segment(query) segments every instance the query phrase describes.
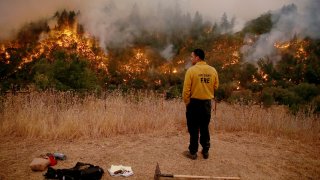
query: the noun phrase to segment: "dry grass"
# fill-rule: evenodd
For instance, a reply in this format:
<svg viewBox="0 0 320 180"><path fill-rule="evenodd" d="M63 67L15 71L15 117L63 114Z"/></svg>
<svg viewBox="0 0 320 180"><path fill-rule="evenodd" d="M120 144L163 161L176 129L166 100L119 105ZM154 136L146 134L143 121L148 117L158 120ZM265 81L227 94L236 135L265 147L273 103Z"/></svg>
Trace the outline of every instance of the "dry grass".
<svg viewBox="0 0 320 180"><path fill-rule="evenodd" d="M142 93L131 94L124 96L116 92L107 94L102 98L98 98L92 95L88 95L82 98L76 96L71 93L54 93L50 92L44 93L39 93L35 92L33 93L24 95L20 94L16 96L8 95L3 102L3 109L0 116L0 134L6 136L38 137L51 138L71 138L69 139L84 137L108 137L121 134L131 134L144 133L157 130L172 130L177 128L176 123L183 120L183 113L177 113L183 111L183 105L177 100L166 101L152 93Z"/></svg>
<svg viewBox="0 0 320 180"><path fill-rule="evenodd" d="M293 139L297 139L309 141L320 141L320 119L315 115L311 114L299 113L296 115L289 113L287 107L283 106L274 106L270 108L263 108L258 105L245 106L237 105L230 105L223 103L218 104L217 117L215 120L215 128L220 130L231 131L246 131L269 135L276 136L285 136Z"/></svg>
<svg viewBox="0 0 320 180"><path fill-rule="evenodd" d="M34 92L29 94L19 94L15 96L9 94L2 98L0 106L0 135L32 138L39 137L53 139L70 139L86 137L109 137L121 134L135 134L159 131L164 132L172 132L186 130L185 115L185 107L182 100L178 99L166 101L162 96L149 92L139 93L131 93L124 96L120 92L107 93L98 98L93 95L87 95L84 97L75 96L73 93L51 92L42 93ZM225 103L218 103L217 114L212 116L214 123L211 123L211 129L227 131L247 131L277 136L285 136L296 139L311 140L319 140L320 128L320 121L314 116L300 114L296 116L288 114L284 107L273 107L269 109L260 108L259 106L251 106L229 105Z"/></svg>

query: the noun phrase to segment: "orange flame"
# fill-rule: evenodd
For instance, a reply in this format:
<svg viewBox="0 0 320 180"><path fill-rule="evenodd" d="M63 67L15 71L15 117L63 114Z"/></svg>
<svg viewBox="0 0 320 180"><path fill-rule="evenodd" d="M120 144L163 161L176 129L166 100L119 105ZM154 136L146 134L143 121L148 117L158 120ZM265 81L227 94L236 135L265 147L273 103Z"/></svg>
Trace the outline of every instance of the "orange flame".
<svg viewBox="0 0 320 180"><path fill-rule="evenodd" d="M60 47L61 48L68 49L69 52L79 54L92 62L96 63L97 68L107 71L107 63L108 59L106 55L101 50L97 52L93 52L92 48L95 40L93 38L80 36L76 31L68 28L68 27L62 30L55 29L50 31L49 33L44 35L42 39L40 39L36 47L24 57L22 58L22 62L19 67L21 67L25 64L33 61L43 56L48 59L52 58L51 52L55 49Z"/></svg>
<svg viewBox="0 0 320 180"><path fill-rule="evenodd" d="M140 48L135 48L137 49L133 49L134 56L133 57L129 59L127 63L120 66L120 70L129 74L129 76L140 75L146 72L148 69L150 62L145 53L145 50Z"/></svg>
<svg viewBox="0 0 320 180"><path fill-rule="evenodd" d="M274 43L274 47L276 47L280 52L285 53L289 53L293 55L296 58L303 61L304 59L305 61L308 57L308 54L305 49L305 47L307 47L309 43L310 42L306 40L302 40L297 39L293 40L285 42L278 42Z"/></svg>

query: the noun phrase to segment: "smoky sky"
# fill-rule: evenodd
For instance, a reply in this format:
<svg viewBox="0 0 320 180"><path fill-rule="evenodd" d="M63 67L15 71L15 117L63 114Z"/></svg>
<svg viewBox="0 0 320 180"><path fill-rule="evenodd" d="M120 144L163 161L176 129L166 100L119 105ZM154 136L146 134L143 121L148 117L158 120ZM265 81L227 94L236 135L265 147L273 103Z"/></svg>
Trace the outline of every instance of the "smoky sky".
<svg viewBox="0 0 320 180"><path fill-rule="evenodd" d="M151 32L157 31L158 32L165 31L178 25L183 25L183 22L178 21L177 14L194 16L196 12L200 13L205 21L213 23L218 22L225 12L230 19L235 16L235 20L234 32L241 30L246 22L268 12L272 13L273 19L278 19L274 23L273 29L268 33L261 35L253 45L245 45L241 49L246 61L255 61L262 57L268 56L275 52L273 44L278 41L285 41L291 39L293 34L297 34L314 38L320 38L320 15L318 10L320 6L320 0L215 0L89 0L0 0L0 41L5 40L9 40L15 36L21 27L27 23L50 19L57 11L70 10L80 13L78 20L84 27L85 31L99 39L100 46L104 49L109 45L127 46L136 37L141 35L139 29L141 26ZM160 50L162 56L169 60L174 55L172 42L168 42L166 47ZM297 10L288 14L282 12L280 8L294 4ZM124 22L128 24L125 29L119 29L119 22ZM136 22L135 15L140 20Z"/></svg>
<svg viewBox="0 0 320 180"><path fill-rule="evenodd" d="M88 1L80 0L48 0L44 1L38 0L0 0L0 39L5 39L14 35L23 24L47 18L54 15L55 12L64 9L78 11L80 11L82 15L80 21L84 24L88 31L95 35L99 35L100 37L107 36L102 34L107 25L111 25L110 22L114 22L128 15L135 3L138 7L138 10L141 16L146 16L151 17L158 16L164 16L161 18L170 18L165 16L159 12L159 9L171 8L175 11L181 11L181 13L189 12L192 14L197 11L201 13L205 19L213 22L218 20L224 12L228 15L236 17L239 27L245 22L262 14L268 11L277 9L286 4L295 3L299 6L303 4L297 0L273 0L269 1L261 0L92 0ZM150 18L146 24L149 26L155 26L161 28L163 28L158 26L165 26L165 24L158 24ZM109 8L109 14L104 11Z"/></svg>

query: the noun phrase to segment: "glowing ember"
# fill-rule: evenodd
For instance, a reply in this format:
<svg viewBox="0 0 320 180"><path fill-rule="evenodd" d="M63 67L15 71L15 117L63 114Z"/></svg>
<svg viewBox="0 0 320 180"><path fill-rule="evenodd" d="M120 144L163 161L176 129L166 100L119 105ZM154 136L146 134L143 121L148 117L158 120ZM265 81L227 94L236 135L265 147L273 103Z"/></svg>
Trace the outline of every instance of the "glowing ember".
<svg viewBox="0 0 320 180"><path fill-rule="evenodd" d="M5 58L8 59L10 58L10 54L7 52L5 52Z"/></svg>
<svg viewBox="0 0 320 180"><path fill-rule="evenodd" d="M141 49L137 49L139 50L136 50L136 53L135 58L137 59L141 59L143 56L144 55L141 51Z"/></svg>
<svg viewBox="0 0 320 180"><path fill-rule="evenodd" d="M262 75L263 80L268 81L268 74L261 73Z"/></svg>
<svg viewBox="0 0 320 180"><path fill-rule="evenodd" d="M236 90L240 90L240 81L237 81Z"/></svg>
<svg viewBox="0 0 320 180"><path fill-rule="evenodd" d="M178 72L176 68L174 68L172 72L173 74L174 72L174 74Z"/></svg>
<svg viewBox="0 0 320 180"><path fill-rule="evenodd" d="M179 60L177 63L178 65L183 64L186 62L183 60Z"/></svg>
<svg viewBox="0 0 320 180"><path fill-rule="evenodd" d="M156 80L153 82L157 85L161 85L162 83L162 81L160 80Z"/></svg>

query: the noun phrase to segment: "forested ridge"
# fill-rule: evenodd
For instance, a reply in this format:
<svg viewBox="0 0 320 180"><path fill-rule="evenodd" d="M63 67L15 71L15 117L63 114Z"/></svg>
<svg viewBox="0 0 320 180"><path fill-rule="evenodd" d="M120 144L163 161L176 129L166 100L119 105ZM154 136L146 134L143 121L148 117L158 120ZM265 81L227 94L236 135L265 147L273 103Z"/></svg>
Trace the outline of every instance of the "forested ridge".
<svg viewBox="0 0 320 180"><path fill-rule="evenodd" d="M98 93L102 91L119 89L125 92L129 90L153 90L161 93L165 93L167 98L175 98L181 96L183 82L185 71L190 65L190 53L195 48L203 48L206 53L206 62L216 68L219 74L220 86L216 93L216 99L236 103L248 104L261 103L266 107L276 104L286 105L294 112L298 110L312 108L312 112L316 113L320 111L320 39L308 37L302 37L297 34L287 41L280 41L273 44L274 49L272 53L256 58L247 59L250 49L245 51L247 47L253 47L254 43L258 41L260 36L271 31L277 21L270 12L264 14L246 23L243 29L235 33L234 29L236 18L223 14L220 21L212 23L203 19L202 15L198 12L193 15L176 13L172 18L180 24L173 24L169 18L166 30L148 31L144 26L140 16L133 10L127 21L134 22L137 33L131 34L133 38L131 42L124 46L110 43L104 49L98 44L102 43L95 37L87 33L82 25L78 23L77 18L81 12L68 11L64 10L55 14L50 20L54 19L57 24L53 27L49 26L49 20L43 20L29 23L22 27L13 40L0 42L0 89L2 93L10 91L33 90L43 91L48 90L87 92ZM124 20L113 25L120 31L126 31L130 25ZM284 11L295 11L296 6L292 5L283 8Z"/></svg>

